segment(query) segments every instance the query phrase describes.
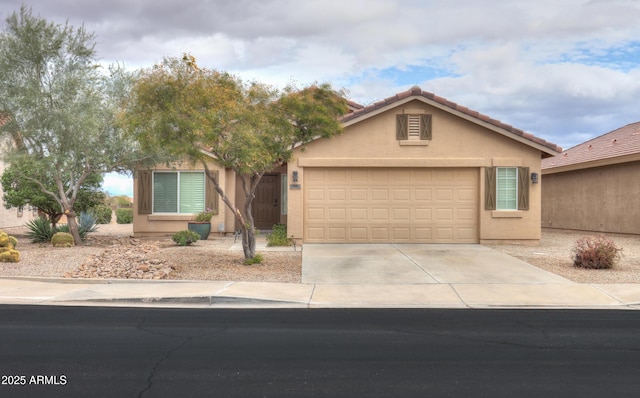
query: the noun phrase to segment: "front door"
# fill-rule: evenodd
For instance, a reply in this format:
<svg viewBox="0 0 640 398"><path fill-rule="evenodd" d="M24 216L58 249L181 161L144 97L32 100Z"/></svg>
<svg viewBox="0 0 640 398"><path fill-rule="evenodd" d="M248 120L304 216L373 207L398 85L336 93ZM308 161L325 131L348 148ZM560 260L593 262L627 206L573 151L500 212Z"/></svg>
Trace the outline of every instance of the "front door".
<svg viewBox="0 0 640 398"><path fill-rule="evenodd" d="M262 230L271 230L274 224L280 223L280 198L279 175L275 174L263 175L256 190L256 195L252 206L255 228Z"/></svg>

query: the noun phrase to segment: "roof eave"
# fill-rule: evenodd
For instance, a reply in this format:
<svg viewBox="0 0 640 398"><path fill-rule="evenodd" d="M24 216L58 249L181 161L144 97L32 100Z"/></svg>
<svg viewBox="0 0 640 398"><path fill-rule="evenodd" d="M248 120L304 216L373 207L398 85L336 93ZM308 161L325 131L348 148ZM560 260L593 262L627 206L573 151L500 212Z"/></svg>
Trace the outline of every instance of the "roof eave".
<svg viewBox="0 0 640 398"><path fill-rule="evenodd" d="M636 161L640 161L640 153L637 153L628 155L601 159L593 161L589 161L553 167L544 168L540 171L543 175L548 174L553 174L586 169L598 167L608 166Z"/></svg>

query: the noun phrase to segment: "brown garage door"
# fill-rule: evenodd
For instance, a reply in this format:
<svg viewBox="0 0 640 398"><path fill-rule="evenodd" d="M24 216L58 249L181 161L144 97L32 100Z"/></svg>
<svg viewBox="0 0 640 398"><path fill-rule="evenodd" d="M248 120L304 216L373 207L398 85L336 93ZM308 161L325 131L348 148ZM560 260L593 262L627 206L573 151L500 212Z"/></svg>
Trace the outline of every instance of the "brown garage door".
<svg viewBox="0 0 640 398"><path fill-rule="evenodd" d="M479 174L478 169L398 168L367 169L363 168L305 168L304 173L304 194L305 198L304 219L304 241L309 242L352 242L375 243L381 242L450 243L478 243L478 184Z"/></svg>

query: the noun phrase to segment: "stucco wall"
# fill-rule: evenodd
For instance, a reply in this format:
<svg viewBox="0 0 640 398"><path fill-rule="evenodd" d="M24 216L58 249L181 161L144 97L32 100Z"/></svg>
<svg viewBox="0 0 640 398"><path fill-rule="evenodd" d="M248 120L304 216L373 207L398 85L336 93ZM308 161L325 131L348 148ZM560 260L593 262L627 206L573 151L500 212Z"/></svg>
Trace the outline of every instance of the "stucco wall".
<svg viewBox="0 0 640 398"><path fill-rule="evenodd" d="M637 182L640 172L640 162L634 162L559 173L547 174L543 175L542 206L542 227L602 232L640 234L640 186Z"/></svg>
<svg viewBox="0 0 640 398"><path fill-rule="evenodd" d="M292 173L297 170L300 185L305 184L304 171L306 167L474 167L478 169L479 183L479 233L480 241L511 240L540 240L540 184L530 185L530 209L526 211L500 212L484 210L484 167L499 166L528 166L531 173L540 173L540 151L490 130L416 100L390 110L347 127L343 134L329 139L322 139L309 144L304 151L296 150L294 161L289 164L289 183L292 183ZM432 113L433 139L427 145L407 146L396 140L396 113ZM303 189L289 189L288 210L288 233L299 239L303 238Z"/></svg>

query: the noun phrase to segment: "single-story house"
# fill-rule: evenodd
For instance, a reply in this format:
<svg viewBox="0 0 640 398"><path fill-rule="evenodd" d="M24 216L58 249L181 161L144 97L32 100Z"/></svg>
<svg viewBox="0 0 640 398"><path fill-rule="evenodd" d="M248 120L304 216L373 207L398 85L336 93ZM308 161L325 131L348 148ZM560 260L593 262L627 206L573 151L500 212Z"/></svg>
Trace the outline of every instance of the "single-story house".
<svg viewBox="0 0 640 398"><path fill-rule="evenodd" d="M602 232L617 233L640 234L640 185L637 181L640 177L640 121L620 128L566 150L561 155L542 160L543 187L542 192L542 227Z"/></svg>
<svg viewBox="0 0 640 398"><path fill-rule="evenodd" d="M294 153L294 160L266 175L260 184L253 208L257 229L270 229L276 223L287 224L288 235L304 242L488 243L493 242L536 242L540 239L541 193L538 181L542 159L556 155L562 150L556 145L413 86L408 90L366 107L350 103L350 112L342 118L343 134L327 139L318 139ZM234 217L207 183L201 170L187 168L175 169L159 168L138 173L134 186L134 232L137 236L166 234L185 229L193 211L189 204L191 191L204 199L207 207L217 209L219 214L212 219L212 231L233 232L236 228ZM233 171L217 167L218 179L232 200L240 199L239 184Z"/></svg>

